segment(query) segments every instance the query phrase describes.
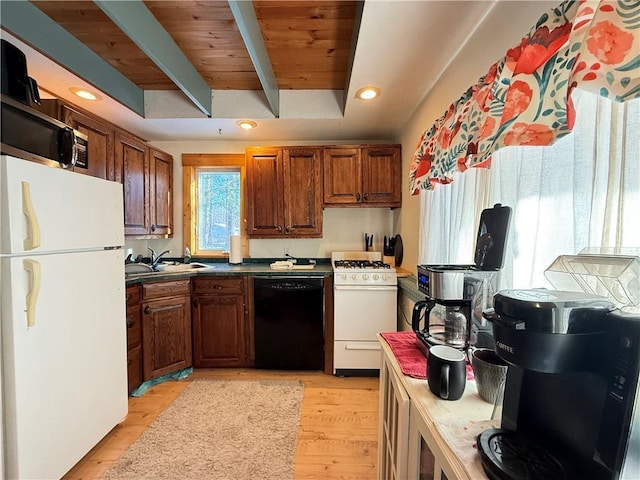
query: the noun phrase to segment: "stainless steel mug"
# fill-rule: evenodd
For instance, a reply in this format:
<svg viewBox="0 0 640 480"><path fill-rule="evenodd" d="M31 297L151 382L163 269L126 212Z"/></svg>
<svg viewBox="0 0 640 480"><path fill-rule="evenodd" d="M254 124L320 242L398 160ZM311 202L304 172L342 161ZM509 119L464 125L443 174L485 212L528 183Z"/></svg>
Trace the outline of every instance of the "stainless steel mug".
<svg viewBox="0 0 640 480"><path fill-rule="evenodd" d="M443 345L437 345L429 348L427 360L427 379L430 390L436 395L445 400L458 400L462 395L464 391L466 383L466 359L463 352L455 348Z"/></svg>

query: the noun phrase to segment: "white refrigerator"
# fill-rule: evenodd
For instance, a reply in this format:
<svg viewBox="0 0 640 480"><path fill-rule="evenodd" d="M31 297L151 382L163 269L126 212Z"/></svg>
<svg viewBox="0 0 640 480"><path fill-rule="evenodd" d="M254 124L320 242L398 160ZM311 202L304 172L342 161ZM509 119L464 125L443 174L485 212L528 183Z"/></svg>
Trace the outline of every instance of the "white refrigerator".
<svg viewBox="0 0 640 480"><path fill-rule="evenodd" d="M2 417L0 475L8 479L59 479L127 415L127 374L123 245L124 241L122 188L120 184L7 156L0 156L0 277L1 395L0 412Z"/></svg>

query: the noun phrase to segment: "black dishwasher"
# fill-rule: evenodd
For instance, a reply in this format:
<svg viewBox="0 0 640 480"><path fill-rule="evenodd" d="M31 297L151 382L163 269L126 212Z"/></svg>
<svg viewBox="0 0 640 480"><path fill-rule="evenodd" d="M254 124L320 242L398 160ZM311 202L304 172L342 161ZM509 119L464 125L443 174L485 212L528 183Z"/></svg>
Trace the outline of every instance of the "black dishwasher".
<svg viewBox="0 0 640 480"><path fill-rule="evenodd" d="M254 285L255 347L255 368L298 370L316 370L324 368L324 294L322 277L256 277Z"/></svg>

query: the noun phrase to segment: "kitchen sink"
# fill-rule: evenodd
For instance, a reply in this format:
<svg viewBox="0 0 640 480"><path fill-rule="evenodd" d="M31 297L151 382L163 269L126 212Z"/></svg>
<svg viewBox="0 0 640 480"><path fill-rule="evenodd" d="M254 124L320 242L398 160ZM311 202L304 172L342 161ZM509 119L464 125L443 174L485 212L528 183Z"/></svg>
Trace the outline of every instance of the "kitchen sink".
<svg viewBox="0 0 640 480"><path fill-rule="evenodd" d="M150 265L141 263L125 264L125 276L129 278L132 277L143 277L159 275L164 275L174 273L182 273L197 270L209 270L217 268L213 265L196 262L187 264L177 263L163 263L156 265L155 269L152 269Z"/></svg>
<svg viewBox="0 0 640 480"><path fill-rule="evenodd" d="M212 269L216 266L195 262L187 264L178 263L172 264L164 264L164 263L156 265L156 272L161 273L166 273L179 272L190 271L196 269Z"/></svg>

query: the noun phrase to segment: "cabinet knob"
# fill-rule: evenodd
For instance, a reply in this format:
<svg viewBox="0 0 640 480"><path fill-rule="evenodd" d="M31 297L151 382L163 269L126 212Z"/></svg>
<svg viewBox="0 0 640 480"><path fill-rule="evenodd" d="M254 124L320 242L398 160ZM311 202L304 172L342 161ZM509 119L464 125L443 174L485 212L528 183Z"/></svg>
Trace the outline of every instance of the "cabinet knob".
<svg viewBox="0 0 640 480"><path fill-rule="evenodd" d="M128 329L133 328L134 324L134 321L130 318L128 318L126 324L126 325Z"/></svg>
<svg viewBox="0 0 640 480"><path fill-rule="evenodd" d="M356 193L356 200L359 201L360 201L361 197L360 193L358 193L360 192Z"/></svg>
<svg viewBox="0 0 640 480"><path fill-rule="evenodd" d="M151 226L151 230L153 233L156 229L156 226L157 225L153 224Z"/></svg>
<svg viewBox="0 0 640 480"><path fill-rule="evenodd" d="M143 313L148 315L149 314L151 310L149 306L148 305L143 309Z"/></svg>
<svg viewBox="0 0 640 480"><path fill-rule="evenodd" d="M368 197L368 193L365 193L363 196L364 201L368 201L369 195Z"/></svg>
<svg viewBox="0 0 640 480"><path fill-rule="evenodd" d="M290 233L291 231L292 230L290 225L287 225L285 228L286 233Z"/></svg>
<svg viewBox="0 0 640 480"><path fill-rule="evenodd" d="M126 300L127 302L131 299L131 295L130 294L126 294Z"/></svg>
<svg viewBox="0 0 640 480"><path fill-rule="evenodd" d="M282 231L282 226L278 225L276 228L277 232L281 233Z"/></svg>

